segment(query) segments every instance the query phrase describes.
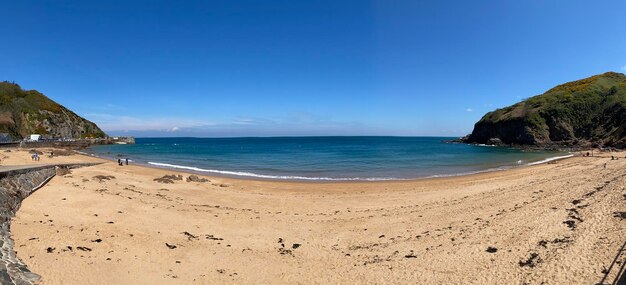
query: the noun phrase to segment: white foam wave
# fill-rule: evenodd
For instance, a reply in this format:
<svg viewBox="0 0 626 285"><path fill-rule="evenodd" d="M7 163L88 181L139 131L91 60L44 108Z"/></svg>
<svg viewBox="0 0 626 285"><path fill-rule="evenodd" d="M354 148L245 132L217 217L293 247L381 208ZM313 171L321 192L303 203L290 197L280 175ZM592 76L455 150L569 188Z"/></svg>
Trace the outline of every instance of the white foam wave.
<svg viewBox="0 0 626 285"><path fill-rule="evenodd" d="M100 157L92 153L82 152L83 151L74 150L74 152L84 155L89 156L96 157Z"/></svg>
<svg viewBox="0 0 626 285"><path fill-rule="evenodd" d="M560 159L568 158L575 156L572 154L568 154L570 155L559 156L547 158L546 159L530 163L524 164L522 160L517 160L517 166L509 165L502 166L498 167L481 170L466 172L457 173L449 174L443 174L431 175L424 178L438 178L453 177L470 175L498 171L510 169L518 167L531 166L541 164Z"/></svg>
<svg viewBox="0 0 626 285"><path fill-rule="evenodd" d="M566 158L572 157L575 155L571 154L568 154L568 155L553 157L547 158L543 160L538 161L526 164L529 166L545 163L556 160Z"/></svg>
<svg viewBox="0 0 626 285"><path fill-rule="evenodd" d="M222 170L204 169L196 167L177 165L164 163L154 162L148 162L148 164L160 167L164 167L171 168L188 170L198 172L205 172L226 175L240 176L267 179L294 180L326 181L378 181L399 180L403 180L405 179L393 178L361 178L357 177L351 178L341 178L319 177L291 176L279 175L280 176L259 174L248 172L228 171Z"/></svg>
<svg viewBox="0 0 626 285"><path fill-rule="evenodd" d="M318 177L295 176L279 175L267 175L248 172L230 171L209 169L205 169L196 167L171 164L155 162L148 162L148 164L155 166L168 168L181 169L198 172L217 173L215 174L238 176L266 179L291 180L323 181L379 181L402 180L411 180L406 178L381 177L365 178L360 177L344 178ZM432 175L422 178L435 178L452 177L469 175L503 170L512 168L516 166L502 166L499 167L475 171L449 174ZM524 164L527 166L537 165L560 159L572 157L573 153L568 155L552 157L530 163ZM517 164L523 167L518 160Z"/></svg>
<svg viewBox="0 0 626 285"><path fill-rule="evenodd" d="M504 170L513 168L515 166L502 166L500 167L492 168L481 170L465 172L456 173L448 174L441 174L431 175L423 178L441 178L454 177L471 175L485 173ZM418 179L420 178L415 178Z"/></svg>

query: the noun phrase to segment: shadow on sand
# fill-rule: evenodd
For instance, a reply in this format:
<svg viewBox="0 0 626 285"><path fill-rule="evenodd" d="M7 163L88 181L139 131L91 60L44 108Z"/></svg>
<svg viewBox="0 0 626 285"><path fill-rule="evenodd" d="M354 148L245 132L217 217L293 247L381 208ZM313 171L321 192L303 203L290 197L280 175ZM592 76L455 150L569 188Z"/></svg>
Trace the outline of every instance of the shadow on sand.
<svg viewBox="0 0 626 285"><path fill-rule="evenodd" d="M625 270L626 264L626 252L624 252L626 245L626 240L617 253L611 264L608 269L605 270L605 273L602 279L597 285L626 285L626 274ZM612 272L617 272L613 281L609 283L609 275L613 275Z"/></svg>

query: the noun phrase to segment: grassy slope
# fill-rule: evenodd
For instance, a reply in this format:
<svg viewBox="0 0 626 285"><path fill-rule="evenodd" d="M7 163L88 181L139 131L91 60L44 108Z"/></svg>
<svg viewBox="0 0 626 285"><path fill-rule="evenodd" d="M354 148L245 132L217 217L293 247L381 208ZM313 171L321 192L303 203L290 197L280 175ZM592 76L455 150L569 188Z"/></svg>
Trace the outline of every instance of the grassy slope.
<svg viewBox="0 0 626 285"><path fill-rule="evenodd" d="M48 111L60 115L64 115L73 120L86 122L88 131L81 136L86 137L103 137L106 135L94 124L84 119L40 93L34 90L22 90L19 85L7 82L0 82L0 112L2 113L0 127L0 132L7 132L16 137L24 137L28 131L45 135L50 133L38 123L48 119L48 115L39 111L41 110ZM29 117L27 122L22 121L26 115Z"/></svg>
<svg viewBox="0 0 626 285"><path fill-rule="evenodd" d="M477 125L503 126L506 122L522 121L528 132L536 138L538 142L559 141L574 139L616 141L623 138L609 137L613 135L620 135L619 124L625 122L615 122L626 110L626 75L619 73L610 72L567 83L554 87L543 94L533 97L511 106L488 113L481 119ZM567 136L572 133L574 137Z"/></svg>

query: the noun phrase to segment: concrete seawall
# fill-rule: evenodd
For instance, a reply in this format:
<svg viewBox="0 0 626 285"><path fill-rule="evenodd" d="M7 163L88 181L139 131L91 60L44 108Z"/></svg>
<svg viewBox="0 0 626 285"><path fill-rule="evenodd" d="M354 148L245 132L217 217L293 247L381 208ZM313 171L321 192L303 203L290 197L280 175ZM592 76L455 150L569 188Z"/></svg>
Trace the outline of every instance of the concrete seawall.
<svg viewBox="0 0 626 285"><path fill-rule="evenodd" d="M24 263L17 258L10 232L10 222L21 205L22 201L32 193L41 187L56 175L58 168L74 168L95 165L93 164L63 164L59 165L49 165L22 167L14 167L2 170L0 168L0 284L15 284L20 285L35 284L41 279L39 275L30 271Z"/></svg>

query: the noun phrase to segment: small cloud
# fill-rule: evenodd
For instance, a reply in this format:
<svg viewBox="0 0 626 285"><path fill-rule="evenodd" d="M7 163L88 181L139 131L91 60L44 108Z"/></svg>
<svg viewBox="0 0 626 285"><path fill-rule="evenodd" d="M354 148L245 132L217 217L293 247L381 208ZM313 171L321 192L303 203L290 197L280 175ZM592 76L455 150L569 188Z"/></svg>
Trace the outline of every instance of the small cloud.
<svg viewBox="0 0 626 285"><path fill-rule="evenodd" d="M626 65L624 66L622 66L621 69L622 71L626 71Z"/></svg>
<svg viewBox="0 0 626 285"><path fill-rule="evenodd" d="M259 121L253 118L240 118L233 121L232 124L237 125L254 125L258 123L259 123Z"/></svg>
<svg viewBox="0 0 626 285"><path fill-rule="evenodd" d="M466 112L473 112L474 110L470 108L468 108L467 107Z"/></svg>
<svg viewBox="0 0 626 285"><path fill-rule="evenodd" d="M185 118L179 118L173 117L169 118L165 117L157 118L145 118L98 113L89 113L84 115L84 116L97 124L103 131L122 131L126 130L133 131L155 131L176 132L188 128L214 125L215 123L204 121Z"/></svg>

